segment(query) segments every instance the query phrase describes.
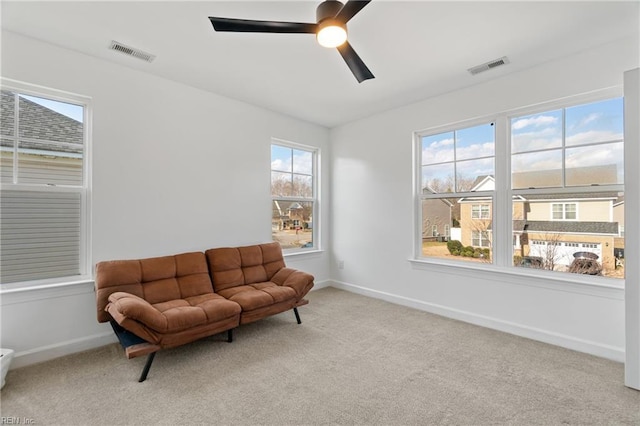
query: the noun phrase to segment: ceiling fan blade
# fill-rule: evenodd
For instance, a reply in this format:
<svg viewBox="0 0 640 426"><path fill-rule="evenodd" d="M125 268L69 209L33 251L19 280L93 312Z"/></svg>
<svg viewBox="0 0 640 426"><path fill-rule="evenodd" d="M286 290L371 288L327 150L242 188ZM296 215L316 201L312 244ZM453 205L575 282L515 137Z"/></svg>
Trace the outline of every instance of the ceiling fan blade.
<svg viewBox="0 0 640 426"><path fill-rule="evenodd" d="M236 32L250 32L273 33L315 33L317 29L317 23L311 23L286 22L272 21L264 21L214 17L209 17L215 31Z"/></svg>
<svg viewBox="0 0 640 426"><path fill-rule="evenodd" d="M349 43L345 41L345 43L337 47L339 52L358 81L360 83L366 80L375 78L374 76L368 68Z"/></svg>
<svg viewBox="0 0 640 426"><path fill-rule="evenodd" d="M349 0L342 8L334 18L344 23L346 23L362 9L372 0L361 1L359 0Z"/></svg>

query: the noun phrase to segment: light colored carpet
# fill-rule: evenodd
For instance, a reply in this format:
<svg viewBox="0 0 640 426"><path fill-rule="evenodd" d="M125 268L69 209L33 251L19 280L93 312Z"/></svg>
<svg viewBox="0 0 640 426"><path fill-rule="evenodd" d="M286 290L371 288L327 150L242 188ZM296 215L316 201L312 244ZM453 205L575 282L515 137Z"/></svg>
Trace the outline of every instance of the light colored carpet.
<svg viewBox="0 0 640 426"><path fill-rule="evenodd" d="M310 304L299 309L304 324L297 325L292 311L237 328L233 344L226 343L224 334L158 353L146 382L137 383L145 358L127 360L117 344L10 371L1 394L1 415L33 420L37 425L188 424L250 425L351 424L419 425L434 424L489 425L499 424L520 425L545 424L640 425L640 392L623 387L623 366L618 363L509 335L327 287L309 294Z"/></svg>

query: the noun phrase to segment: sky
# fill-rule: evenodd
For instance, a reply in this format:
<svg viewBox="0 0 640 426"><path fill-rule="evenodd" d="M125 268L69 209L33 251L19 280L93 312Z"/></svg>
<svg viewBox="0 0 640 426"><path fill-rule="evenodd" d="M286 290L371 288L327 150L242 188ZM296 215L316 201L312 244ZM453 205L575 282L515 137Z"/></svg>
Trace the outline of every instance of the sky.
<svg viewBox="0 0 640 426"><path fill-rule="evenodd" d="M616 181L591 182L604 184L623 182L623 117L622 98L607 100L513 118L510 120L511 136L512 168L513 172L536 172L548 170L561 171L563 163L563 153L565 169L572 169L603 166L615 168ZM481 175L494 174L495 141L494 127L490 123L470 128L422 137L422 180L426 185L434 179L450 180L454 173L454 157L458 175L472 180Z"/></svg>
<svg viewBox="0 0 640 426"><path fill-rule="evenodd" d="M57 101L31 96L21 94L20 97L22 97L45 107L60 113L75 120L79 122L83 122L83 106Z"/></svg>

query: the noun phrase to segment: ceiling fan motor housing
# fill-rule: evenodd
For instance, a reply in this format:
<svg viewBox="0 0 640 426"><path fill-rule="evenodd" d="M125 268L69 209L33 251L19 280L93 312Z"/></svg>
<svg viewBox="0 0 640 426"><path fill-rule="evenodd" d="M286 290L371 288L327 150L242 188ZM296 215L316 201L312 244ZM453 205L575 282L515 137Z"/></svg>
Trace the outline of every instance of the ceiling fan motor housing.
<svg viewBox="0 0 640 426"><path fill-rule="evenodd" d="M335 0L327 0L318 5L316 12L316 22L318 23L328 18L334 18L342 8L344 4L339 1Z"/></svg>

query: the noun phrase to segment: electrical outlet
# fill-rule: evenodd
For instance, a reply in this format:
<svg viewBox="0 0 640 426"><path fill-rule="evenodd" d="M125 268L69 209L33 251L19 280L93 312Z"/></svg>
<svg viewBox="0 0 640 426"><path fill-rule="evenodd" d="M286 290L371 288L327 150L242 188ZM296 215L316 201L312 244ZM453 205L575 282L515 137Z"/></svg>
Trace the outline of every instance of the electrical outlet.
<svg viewBox="0 0 640 426"><path fill-rule="evenodd" d="M340 260L338 263L338 269L344 269L344 260Z"/></svg>

